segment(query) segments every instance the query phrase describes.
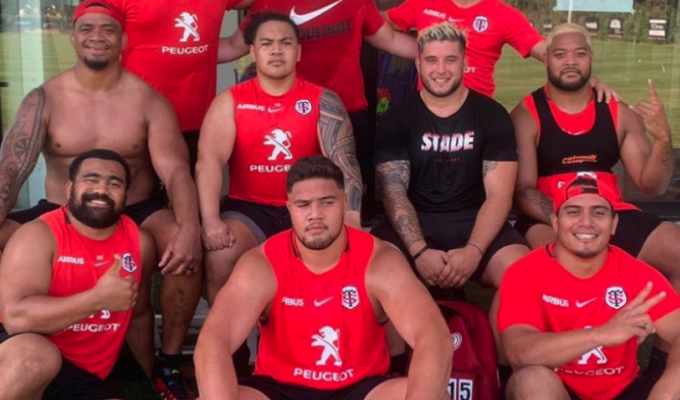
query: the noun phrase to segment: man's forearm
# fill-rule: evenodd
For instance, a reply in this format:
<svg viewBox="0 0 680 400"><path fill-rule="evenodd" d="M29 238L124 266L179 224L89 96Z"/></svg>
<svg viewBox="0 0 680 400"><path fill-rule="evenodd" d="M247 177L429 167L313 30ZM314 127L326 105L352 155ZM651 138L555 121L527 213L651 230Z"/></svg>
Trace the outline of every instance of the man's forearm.
<svg viewBox="0 0 680 400"><path fill-rule="evenodd" d="M556 333L536 332L525 333L511 343L501 335L503 346L506 350L506 355L511 365L515 368L521 368L531 366L543 366L551 368L559 367L576 359L590 351L603 345L595 328L573 331Z"/></svg>
<svg viewBox="0 0 680 400"><path fill-rule="evenodd" d="M516 202L518 210L523 214L534 220L547 224L551 223L550 218L553 213L554 204L551 198L540 190L533 186L527 186L518 190L516 196Z"/></svg>
<svg viewBox="0 0 680 400"><path fill-rule="evenodd" d="M425 245L424 238L420 229L418 218L415 209L404 192L388 187L383 187L383 201L386 213L393 228L400 238L411 255L419 251L421 247Z"/></svg>
<svg viewBox="0 0 680 400"><path fill-rule="evenodd" d="M168 196L171 202L176 221L180 228L187 227L199 227L199 215L197 206L198 202L198 197L195 184L191 176L188 165L175 168L173 172L169 174L170 178L166 185Z"/></svg>
<svg viewBox="0 0 680 400"><path fill-rule="evenodd" d="M511 198L506 198L499 196L497 197L490 197L485 200L478 213L476 218L475 223L468 242L473 244L484 252L486 251L501 230L507 219L512 203Z"/></svg>
<svg viewBox="0 0 680 400"><path fill-rule="evenodd" d="M31 296L4 307L3 323L9 333L13 334L27 332L49 335L61 331L91 315L102 310L97 300L93 298L92 290L65 297Z"/></svg>
<svg viewBox="0 0 680 400"><path fill-rule="evenodd" d="M447 388L451 372L452 362L452 351L442 351L443 348L451 348L451 343L438 343L432 340L420 340L416 342L408 373L407 392L405 398L407 400L441 400L445 398Z"/></svg>
<svg viewBox="0 0 680 400"><path fill-rule="evenodd" d="M228 343L217 334L213 332L208 332L204 330L201 334L198 341L194 358L196 369L196 376L202 400L238 400L238 385L232 355Z"/></svg>
<svg viewBox="0 0 680 400"><path fill-rule="evenodd" d="M653 144L650 156L645 164L641 173L641 190L646 194L653 196L662 196L667 190L671 181L675 166L675 155L672 146L672 142L669 137L669 140L655 140Z"/></svg>
<svg viewBox="0 0 680 400"><path fill-rule="evenodd" d="M214 161L205 161L199 160L196 169L196 179L197 183L201 217L204 222L213 219L219 219L220 213L220 198L223 180L223 170L219 163Z"/></svg>

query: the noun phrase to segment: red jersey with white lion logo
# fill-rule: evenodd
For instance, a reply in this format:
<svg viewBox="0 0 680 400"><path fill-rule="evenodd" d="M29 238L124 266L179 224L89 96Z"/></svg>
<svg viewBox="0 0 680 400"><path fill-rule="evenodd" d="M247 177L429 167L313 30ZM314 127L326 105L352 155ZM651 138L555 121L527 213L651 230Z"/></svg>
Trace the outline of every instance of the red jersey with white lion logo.
<svg viewBox="0 0 680 400"><path fill-rule="evenodd" d="M142 271L139 231L135 223L125 215L121 216L117 228L110 237L102 240L91 239L78 232L68 219L65 206L47 214L40 217L50 228L56 244L56 249L52 270L51 284L48 295L52 297L66 297L89 290L96 286L98 281L114 264L114 253L121 257L121 277L133 276L138 285L141 281ZM132 314L131 310L123 312L113 312L102 310L47 338L57 346L64 358L73 364L93 374L103 378L109 374L118 358Z"/></svg>
<svg viewBox="0 0 680 400"><path fill-rule="evenodd" d="M378 322L365 286L366 271L374 246L374 238L368 233L346 227L347 245L337 265L329 271L319 275L313 273L305 266L300 258L294 232L289 230L272 237L264 245L264 252L271 264L277 278L277 291L272 302L269 318L260 324L261 334L260 346L254 374L269 376L280 382L323 390L335 390L349 386L367 377L386 374L389 364L389 356L385 336L385 325Z"/></svg>
<svg viewBox="0 0 680 400"><path fill-rule="evenodd" d="M239 4L243 0L161 1L137 0L112 0L124 12L128 43L122 56L122 65L167 97L174 107L182 131L198 130L209 107L216 94L217 76L217 60L220 31L225 13Z"/></svg>
<svg viewBox="0 0 680 400"><path fill-rule="evenodd" d="M609 246L607 257L600 270L589 278L579 278L560 265L554 255L554 244L545 247L534 251L510 267L503 277L500 292L500 307L498 317L498 327L500 332L515 325L529 325L543 332L564 332L601 326L606 323L638 296L648 282L652 282L653 288L647 300L664 290L667 296L648 311L651 320L655 321L680 308L680 298L663 275L648 265L634 258L615 246ZM557 368L556 372L563 382L583 400L600 400L613 399L636 378L639 368L637 361L637 336L616 347L600 346L589 351L572 361Z"/></svg>
<svg viewBox="0 0 680 400"><path fill-rule="evenodd" d="M286 204L286 175L292 165L299 159L321 153L318 130L319 114L319 105L323 89L298 78L286 94L279 96L268 95L260 86L258 79L253 79L234 86L229 89L233 98L234 116L236 131L236 137L229 163L229 197L252 202L282 206Z"/></svg>

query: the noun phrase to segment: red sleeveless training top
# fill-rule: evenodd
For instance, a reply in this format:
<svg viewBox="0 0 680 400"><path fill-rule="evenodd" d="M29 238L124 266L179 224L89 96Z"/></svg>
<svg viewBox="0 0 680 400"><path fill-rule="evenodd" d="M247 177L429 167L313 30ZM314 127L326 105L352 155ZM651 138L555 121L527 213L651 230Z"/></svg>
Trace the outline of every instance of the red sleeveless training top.
<svg viewBox="0 0 680 400"><path fill-rule="evenodd" d="M286 204L286 175L291 166L301 158L321 153L318 134L319 104L323 88L297 78L290 91L282 96L273 96L264 92L256 78L246 82L233 86L230 90L233 97L236 128L236 137L229 165L230 182L229 189L229 197L252 202L282 206Z"/></svg>
<svg viewBox="0 0 680 400"><path fill-rule="evenodd" d="M346 387L366 377L386 374L389 364L389 356L385 336L385 325L378 323L365 286L366 270L374 248L374 240L371 235L351 228L345 228L348 236L347 248L334 268L320 275L313 274L303 263L299 256L293 232L289 230L272 237L264 245L264 252L271 264L277 278L277 289L268 320L260 323L261 333L260 348L256 364L255 374L270 376L280 382L325 390L334 390Z"/></svg>
<svg viewBox="0 0 680 400"><path fill-rule="evenodd" d="M68 221L65 206L57 210L45 214L40 218L50 227L56 243L56 250L53 263L51 287L48 295L52 297L65 297L86 291L96 286L99 279L112 266L115 253L122 257L122 267L121 276L133 275L137 284L141 281L142 269L140 247L140 236L136 224L128 217L122 215L117 228L112 236L104 240L94 240L83 235ZM111 312L104 310L92 315L49 337L61 352L64 358L73 364L101 378L107 377L113 367L119 355L131 317L132 311L120 312Z"/></svg>

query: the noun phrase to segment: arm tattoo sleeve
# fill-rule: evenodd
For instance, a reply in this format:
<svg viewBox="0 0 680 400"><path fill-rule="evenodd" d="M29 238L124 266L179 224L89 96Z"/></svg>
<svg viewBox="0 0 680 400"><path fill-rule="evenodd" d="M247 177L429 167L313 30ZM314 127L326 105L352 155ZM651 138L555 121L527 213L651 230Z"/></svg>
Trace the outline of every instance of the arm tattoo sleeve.
<svg viewBox="0 0 680 400"><path fill-rule="evenodd" d="M21 187L35 167L45 140L44 114L46 99L44 89L39 87L28 94L21 104L14 121L2 143L0 151L0 219L4 219L11 210L15 204Z"/></svg>
<svg viewBox="0 0 680 400"><path fill-rule="evenodd" d="M376 168L377 176L382 188L383 200L387 215L394 228L408 250L415 242L423 239L415 209L407 197L407 192L410 179L410 163L407 161L392 161L379 164Z"/></svg>
<svg viewBox="0 0 680 400"><path fill-rule="evenodd" d="M525 187L518 192L518 196L524 199L533 205L538 207L546 218L549 219L553 213L553 202L551 198L541 191L534 187Z"/></svg>
<svg viewBox="0 0 680 400"><path fill-rule="evenodd" d="M488 173L494 170L498 166L498 162L494 161L490 161L484 160L483 163L483 178L485 178L487 174Z"/></svg>
<svg viewBox="0 0 680 400"><path fill-rule="evenodd" d="M350 210L360 211L362 192L362 182L359 164L356 158L355 142L349 117L339 97L331 91L324 90L320 103L320 120L319 125L321 144L324 153L342 170L345 181L345 193L347 197Z"/></svg>

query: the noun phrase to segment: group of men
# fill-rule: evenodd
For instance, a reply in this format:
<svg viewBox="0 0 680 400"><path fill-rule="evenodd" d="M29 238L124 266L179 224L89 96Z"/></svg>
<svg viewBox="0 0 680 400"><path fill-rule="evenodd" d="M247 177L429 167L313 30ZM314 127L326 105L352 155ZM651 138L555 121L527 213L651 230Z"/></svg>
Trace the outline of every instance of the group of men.
<svg viewBox="0 0 680 400"><path fill-rule="evenodd" d="M125 338L141 366L167 399L192 398L179 373L180 349L203 286L211 311L200 336L194 360L202 399L445 399L453 349L444 321L426 288L457 289L471 278L500 289L490 315L499 337L499 356L516 370L507 390L510 398L636 399L680 398L676 337L680 334L678 251L673 246L680 229L624 202L611 169L620 158L635 183L649 195L667 190L674 166L670 128L653 84L649 81L650 100L631 107L609 99L613 92L591 77L592 51L588 32L574 25L562 25L543 40L520 12L497 0L408 0L382 17L371 0L307 1L260 0L193 2L181 5L158 5L139 0L86 0L75 9L71 42L78 56L77 64L27 95L3 143L0 159L0 244L4 245L0 268L0 399L120 399L105 383ZM374 47L415 60L422 89L384 114L377 129L374 162L358 55L363 38ZM493 99L492 69L505 43L545 61L549 83L524 99L510 114ZM256 77L215 96L215 63L240 57L247 51L256 65ZM42 152L47 163L46 198L32 209L11 213L20 189ZM387 215L367 234L360 231L362 200L374 163ZM254 377L237 378L231 356L258 321L262 335ZM407 378L387 379L390 352L384 338L388 322L413 350ZM150 276L161 268L162 349L153 355ZM236 7L257 10L231 38L218 39L223 11ZM652 368L639 378L635 360L636 342L657 331ZM229 193L220 199L224 166L229 165ZM520 214L515 228L506 222L513 200ZM418 29L418 40L396 30Z"/></svg>

